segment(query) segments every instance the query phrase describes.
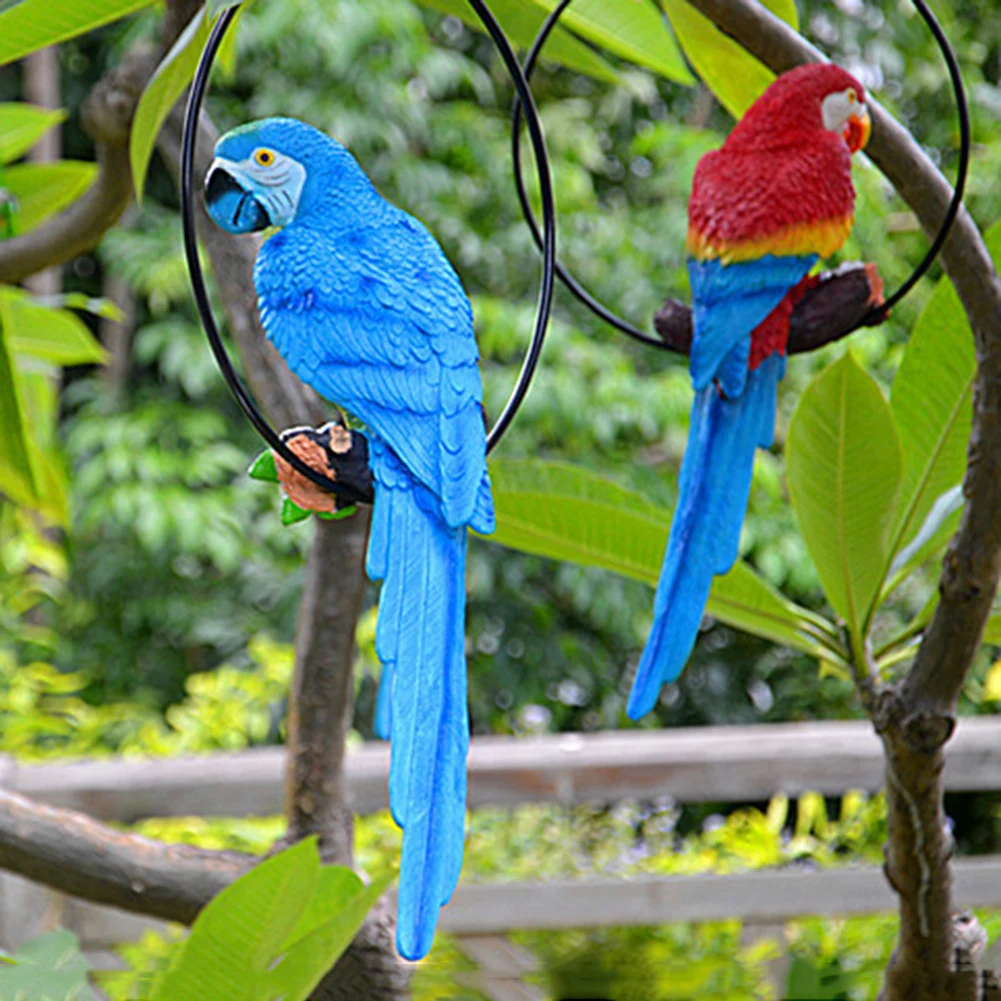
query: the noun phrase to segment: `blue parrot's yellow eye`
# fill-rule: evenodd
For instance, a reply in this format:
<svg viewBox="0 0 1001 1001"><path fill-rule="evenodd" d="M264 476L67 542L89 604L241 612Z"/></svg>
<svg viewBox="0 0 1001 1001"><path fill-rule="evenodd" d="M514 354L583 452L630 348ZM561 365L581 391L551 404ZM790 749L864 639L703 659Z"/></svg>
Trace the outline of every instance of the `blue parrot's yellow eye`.
<svg viewBox="0 0 1001 1001"><path fill-rule="evenodd" d="M259 166L266 167L271 166L275 160L275 154L270 149L262 148L255 151L253 155L253 159Z"/></svg>

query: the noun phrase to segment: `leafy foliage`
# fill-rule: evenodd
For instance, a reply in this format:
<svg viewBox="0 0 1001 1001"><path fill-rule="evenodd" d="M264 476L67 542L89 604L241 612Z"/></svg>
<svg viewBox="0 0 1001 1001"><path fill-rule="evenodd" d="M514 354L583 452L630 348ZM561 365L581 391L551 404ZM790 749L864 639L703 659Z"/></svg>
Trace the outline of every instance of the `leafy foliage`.
<svg viewBox="0 0 1001 1001"><path fill-rule="evenodd" d="M887 563L887 535L899 489L901 470L900 448L888 405L877 385L847 354L813 382L801 399L789 428L787 473L792 503L830 604L848 625L858 649L865 634Z"/></svg>
<svg viewBox="0 0 1001 1001"><path fill-rule="evenodd" d="M67 931L59 930L37 938L28 943L7 962L0 964L0 996L25 1001L95 1001L88 980L89 965L79 951L79 944L75 936Z"/></svg>
<svg viewBox="0 0 1001 1001"><path fill-rule="evenodd" d="M20 58L29 53L99 27L147 6L152 0L21 0L0 10L0 65L4 65Z"/></svg>
<svg viewBox="0 0 1001 1001"><path fill-rule="evenodd" d="M133 182L137 196L141 201L149 161L158 133L171 109L192 78L209 34L210 26L208 11L204 6L192 18L171 49L163 59L143 93L136 109L130 134L130 158Z"/></svg>

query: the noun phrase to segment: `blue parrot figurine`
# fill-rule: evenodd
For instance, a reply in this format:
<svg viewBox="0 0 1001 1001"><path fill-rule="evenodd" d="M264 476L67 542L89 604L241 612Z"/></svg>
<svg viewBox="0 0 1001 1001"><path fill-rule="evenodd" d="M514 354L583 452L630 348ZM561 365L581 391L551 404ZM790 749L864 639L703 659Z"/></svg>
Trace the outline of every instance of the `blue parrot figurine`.
<svg viewBox="0 0 1001 1001"><path fill-rule="evenodd" d="M206 203L212 219L231 234L271 230L257 256L254 277L262 322L272 342L298 377L367 425L376 495L367 558L368 577L383 581L375 643L390 704L382 715L393 722L389 797L394 818L403 831L397 933L398 952L410 960L424 957L432 945L439 908L448 902L458 882L463 856L468 738L464 625L466 528L489 535L496 525L485 458L486 440L479 361L470 302L440 246L421 223L383 198L345 147L318 130L294 119L272 118L237 128L220 139L205 183Z"/></svg>

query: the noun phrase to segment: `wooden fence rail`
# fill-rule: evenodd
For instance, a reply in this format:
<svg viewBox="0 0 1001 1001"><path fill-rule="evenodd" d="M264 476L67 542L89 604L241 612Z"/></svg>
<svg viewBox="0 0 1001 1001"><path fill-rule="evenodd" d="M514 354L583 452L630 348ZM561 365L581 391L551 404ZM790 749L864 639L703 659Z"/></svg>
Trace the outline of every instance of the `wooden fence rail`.
<svg viewBox="0 0 1001 1001"><path fill-rule="evenodd" d="M578 803L669 796L681 803L761 801L780 791L791 795L810 790L833 796L851 789L875 791L883 786L881 747L869 724L860 720L766 725L554 735L532 738L474 737L468 761L470 808L538 802ZM19 765L8 759L0 763L0 784L52 805L81 810L102 819L128 823L156 816L263 816L281 813L284 751L278 747L179 759L93 760L61 764ZM945 779L949 792L1001 790L1001 717L987 716L962 719L948 750ZM363 815L387 807L388 744L371 743L347 754L347 772L355 811Z"/></svg>

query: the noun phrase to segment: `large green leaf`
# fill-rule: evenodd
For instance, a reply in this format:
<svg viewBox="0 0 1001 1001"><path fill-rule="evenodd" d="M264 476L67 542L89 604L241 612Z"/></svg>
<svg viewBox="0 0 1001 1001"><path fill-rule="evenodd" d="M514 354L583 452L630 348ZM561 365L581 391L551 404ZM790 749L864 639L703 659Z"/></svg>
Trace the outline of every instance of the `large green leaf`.
<svg viewBox="0 0 1001 1001"><path fill-rule="evenodd" d="M0 965L0 998L21 1001L94 1001L94 995L88 983L89 964L80 952L77 937L67 930L57 930L30 941L15 954L13 962Z"/></svg>
<svg viewBox="0 0 1001 1001"><path fill-rule="evenodd" d="M162 125L174 104L192 79L204 46L208 38L210 26L206 10L203 6L194 16L161 62L142 95L137 107L130 136L130 158L134 187L140 201L152 151Z"/></svg>
<svg viewBox="0 0 1001 1001"><path fill-rule="evenodd" d="M739 118L774 79L775 74L717 29L713 23L685 0L664 0L664 7L686 56L697 73L721 103L735 118ZM798 28L798 16L794 0L761 0L763 5L792 26Z"/></svg>
<svg viewBox="0 0 1001 1001"><path fill-rule="evenodd" d="M670 514L633 491L627 490L604 478L569 464L532 460L494 460L489 464L497 514L497 530L489 539L522 551L606 569L656 586L670 522Z"/></svg>
<svg viewBox="0 0 1001 1001"><path fill-rule="evenodd" d="M490 466L498 529L489 539L522 551L609 570L654 586L658 581L670 523L670 514L633 491L627 490L600 476L567 464L532 460L493 460ZM787 601L745 564L738 562L730 573L715 580L706 611L727 624L830 660L836 643L832 625Z"/></svg>
<svg viewBox="0 0 1001 1001"><path fill-rule="evenodd" d="M0 163L5 164L17 159L29 150L44 133L64 119L66 114L61 110L52 110L25 103L0 103Z"/></svg>
<svg viewBox="0 0 1001 1001"><path fill-rule="evenodd" d="M91 183L96 173L96 165L89 163L74 161L59 161L51 164L22 164L7 168L4 173L4 187L14 195L16 202L14 218L17 232L22 233L35 227L47 217L61 210L78 197Z"/></svg>
<svg viewBox="0 0 1001 1001"><path fill-rule="evenodd" d="M21 504L32 504L37 498L30 446L18 382L9 341L12 324L5 298L0 298L0 430L0 493Z"/></svg>
<svg viewBox="0 0 1001 1001"><path fill-rule="evenodd" d="M564 29L557 27L548 40L544 53L546 57L578 72L613 83L618 77L614 69L591 49ZM491 0L489 6L514 45L526 47L533 41L546 16L546 11L533 0ZM456 17L474 29L484 31L483 25L466 0L418 0L425 6Z"/></svg>
<svg viewBox="0 0 1001 1001"><path fill-rule="evenodd" d="M4 301L4 315L8 333L8 343L14 354L25 354L60 366L95 363L106 361L106 352L76 315L65 310L52 308L38 303L22 291L11 287L0 287L0 296Z"/></svg>
<svg viewBox="0 0 1001 1001"><path fill-rule="evenodd" d="M0 67L41 48L94 29L150 5L153 0L24 0L0 11Z"/></svg>
<svg viewBox="0 0 1001 1001"><path fill-rule="evenodd" d="M641 66L648 68L674 81L690 85L694 82L675 41L655 6L647 0L576 0L561 16L559 23L613 53ZM548 11L555 9L558 0L534 0Z"/></svg>
<svg viewBox="0 0 1001 1001"><path fill-rule="evenodd" d="M901 548L919 532L937 499L961 482L964 473L972 418L972 390L976 369L973 335L964 310L950 279L942 278L915 325L891 391L891 407L901 443L904 463L899 509L891 531L889 556L893 558ZM997 265L1001 258L1001 224L994 225L986 235L987 245ZM954 518L937 533L940 544L955 525Z"/></svg>
<svg viewBox="0 0 1001 1001"><path fill-rule="evenodd" d="M321 866L314 839L306 840L261 863L213 899L200 914L177 960L158 985L151 1001L284 1001L303 1001L346 948L388 883L388 878L367 886L349 869Z"/></svg>
<svg viewBox="0 0 1001 1001"><path fill-rule="evenodd" d="M804 394L792 418L787 439L787 476L792 503L803 535L831 605L847 623L857 640L864 634L887 567L887 534L901 480L901 452L888 404L873 379L857 365L850 352L814 379Z"/></svg>

